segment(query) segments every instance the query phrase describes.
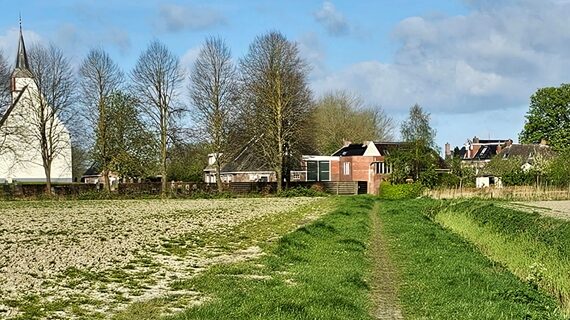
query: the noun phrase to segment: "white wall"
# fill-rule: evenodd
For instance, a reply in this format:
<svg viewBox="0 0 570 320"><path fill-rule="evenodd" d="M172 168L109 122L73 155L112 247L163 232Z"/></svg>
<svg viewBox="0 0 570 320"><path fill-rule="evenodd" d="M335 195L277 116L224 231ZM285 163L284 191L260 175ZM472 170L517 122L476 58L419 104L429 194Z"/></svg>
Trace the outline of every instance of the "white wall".
<svg viewBox="0 0 570 320"><path fill-rule="evenodd" d="M35 111L39 97L37 87L32 79L24 78L16 78L16 90L28 85L25 91L0 130L0 141L5 141L0 147L0 182L9 181L34 182L45 182L46 178L42 163L40 142L36 134L37 126L33 125L37 118ZM56 118L54 127L57 128L59 143L63 149L55 156L52 162L51 177L53 182L72 182L71 145L70 133L60 120ZM15 99L19 93L14 91L13 98Z"/></svg>

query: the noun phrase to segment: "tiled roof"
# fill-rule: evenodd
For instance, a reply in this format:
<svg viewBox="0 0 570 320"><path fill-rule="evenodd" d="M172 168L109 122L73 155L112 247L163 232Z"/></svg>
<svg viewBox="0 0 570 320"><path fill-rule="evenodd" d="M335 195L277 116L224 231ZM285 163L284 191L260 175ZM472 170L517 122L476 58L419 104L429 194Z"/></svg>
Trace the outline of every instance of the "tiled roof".
<svg viewBox="0 0 570 320"><path fill-rule="evenodd" d="M367 146L368 145L358 144L348 144L350 145L344 147L340 149L331 156L359 156L363 155L366 150Z"/></svg>

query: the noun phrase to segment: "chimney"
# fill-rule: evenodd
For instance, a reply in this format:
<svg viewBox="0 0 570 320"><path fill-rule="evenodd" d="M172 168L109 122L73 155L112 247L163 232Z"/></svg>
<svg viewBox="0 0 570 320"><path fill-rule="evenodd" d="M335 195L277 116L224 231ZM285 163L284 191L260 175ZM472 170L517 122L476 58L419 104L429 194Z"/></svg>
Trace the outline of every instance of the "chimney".
<svg viewBox="0 0 570 320"><path fill-rule="evenodd" d="M446 143L445 146L445 156L446 160L447 158L451 158L451 145L448 143Z"/></svg>
<svg viewBox="0 0 570 320"><path fill-rule="evenodd" d="M544 138L542 138L540 144L542 146L546 146L548 145L548 141Z"/></svg>
<svg viewBox="0 0 570 320"><path fill-rule="evenodd" d="M513 141L512 139L509 139L505 142L505 146L508 147L512 145Z"/></svg>
<svg viewBox="0 0 570 320"><path fill-rule="evenodd" d="M499 154L502 150L502 144L498 144L497 146L496 153Z"/></svg>
<svg viewBox="0 0 570 320"><path fill-rule="evenodd" d="M479 143L479 139L476 135L473 139L473 143L475 144Z"/></svg>
<svg viewBox="0 0 570 320"><path fill-rule="evenodd" d="M352 142L348 140L344 140L343 138L343 147L346 147L350 145L351 143L352 145Z"/></svg>

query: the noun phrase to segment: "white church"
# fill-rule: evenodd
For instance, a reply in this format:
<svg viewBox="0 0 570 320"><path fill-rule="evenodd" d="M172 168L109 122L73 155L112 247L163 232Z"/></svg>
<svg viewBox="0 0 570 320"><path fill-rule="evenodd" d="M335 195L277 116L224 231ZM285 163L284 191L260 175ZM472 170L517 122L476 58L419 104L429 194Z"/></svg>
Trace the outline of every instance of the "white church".
<svg viewBox="0 0 570 320"><path fill-rule="evenodd" d="M41 183L46 182L46 173L44 169L42 158L41 137L42 128L40 119L45 119L46 115L52 115L51 110L47 110L49 106L39 113L38 105L43 99L40 94L32 72L30 68L23 37L21 25L16 64L11 76L11 103L0 116L0 183L26 182ZM45 139L44 145L57 145L56 152L51 152L52 158L50 174L51 182L72 182L71 140L69 132L61 120L54 116L42 130L51 130L53 139Z"/></svg>

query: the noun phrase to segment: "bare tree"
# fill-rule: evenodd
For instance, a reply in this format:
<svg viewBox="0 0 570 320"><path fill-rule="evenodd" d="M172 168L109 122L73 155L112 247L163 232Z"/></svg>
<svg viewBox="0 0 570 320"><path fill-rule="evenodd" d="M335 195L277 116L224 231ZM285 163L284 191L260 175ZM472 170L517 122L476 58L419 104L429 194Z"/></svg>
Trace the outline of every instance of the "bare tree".
<svg viewBox="0 0 570 320"><path fill-rule="evenodd" d="M290 42L280 33L274 31L262 36L258 36L250 46L249 51L240 63L243 74L243 89L246 100L244 106L245 114L252 119L247 128L257 140L255 144L260 156L275 170L277 177L277 188L279 192L282 188L283 178L292 163L291 159L299 157L305 140L302 135L306 132L307 122L310 121L311 104L311 93L307 84L308 65L300 58L296 44Z"/></svg>
<svg viewBox="0 0 570 320"><path fill-rule="evenodd" d="M8 64L6 60L2 51L0 51L0 127L2 127L0 133L0 155L3 154L3 149L8 149L8 145L7 140L10 135L14 133L13 128L9 128L7 123L6 125L3 120L4 115L10 107L11 100L9 84L10 84L10 74Z"/></svg>
<svg viewBox="0 0 570 320"><path fill-rule="evenodd" d="M237 88L238 84L236 70L231 58L230 50L221 38L207 38L194 64L190 78L191 82L189 90L195 111L194 116L196 122L201 128L204 137L209 144L209 152L215 155L216 182L219 191L222 191L222 182L220 176L221 167L231 153L230 146L230 133L236 114Z"/></svg>
<svg viewBox="0 0 570 320"><path fill-rule="evenodd" d="M4 113L8 108L11 102L10 81L10 72L8 64L6 60L2 51L0 51L0 119Z"/></svg>
<svg viewBox="0 0 570 320"><path fill-rule="evenodd" d="M95 139L93 149L93 153L94 159L100 167L104 180L105 191L110 191L109 171L113 155L111 154L112 148L108 137L110 128L109 127L108 106L111 95L117 92L121 89L124 79L123 73L117 65L103 49L91 49L79 68L81 95L81 101L86 109L85 115L89 123L95 124Z"/></svg>
<svg viewBox="0 0 570 320"><path fill-rule="evenodd" d="M315 121L315 135L317 150L320 154L330 154L339 149L346 140L360 143L364 141L375 140L381 140L385 141L393 139L393 134L395 126L393 120L384 111L381 107L369 106L365 105L361 97L356 94L345 91L336 91L324 95L317 101L313 116Z"/></svg>
<svg viewBox="0 0 570 320"><path fill-rule="evenodd" d="M140 56L134 68L131 73L133 96L138 97L140 100L142 109L153 127L158 138L158 144L160 151L160 169L162 185L162 197L166 196L167 188L167 155L168 147L175 124L176 116L180 114L183 109L177 106L176 101L178 94L178 90L184 77L180 64L179 59L173 54L161 43L157 41L153 41L149 46Z"/></svg>
<svg viewBox="0 0 570 320"><path fill-rule="evenodd" d="M30 67L38 91L31 90L26 102L31 104L32 114L28 117L33 129L31 138L39 142L39 146L46 179L46 190L49 196L51 193L51 180L52 162L56 157L65 156L70 149L70 135L65 125L70 122L73 112L72 108L74 103L74 79L69 60L65 57L60 49L52 45L48 47L37 45L30 50ZM72 159L66 159L70 164Z"/></svg>

